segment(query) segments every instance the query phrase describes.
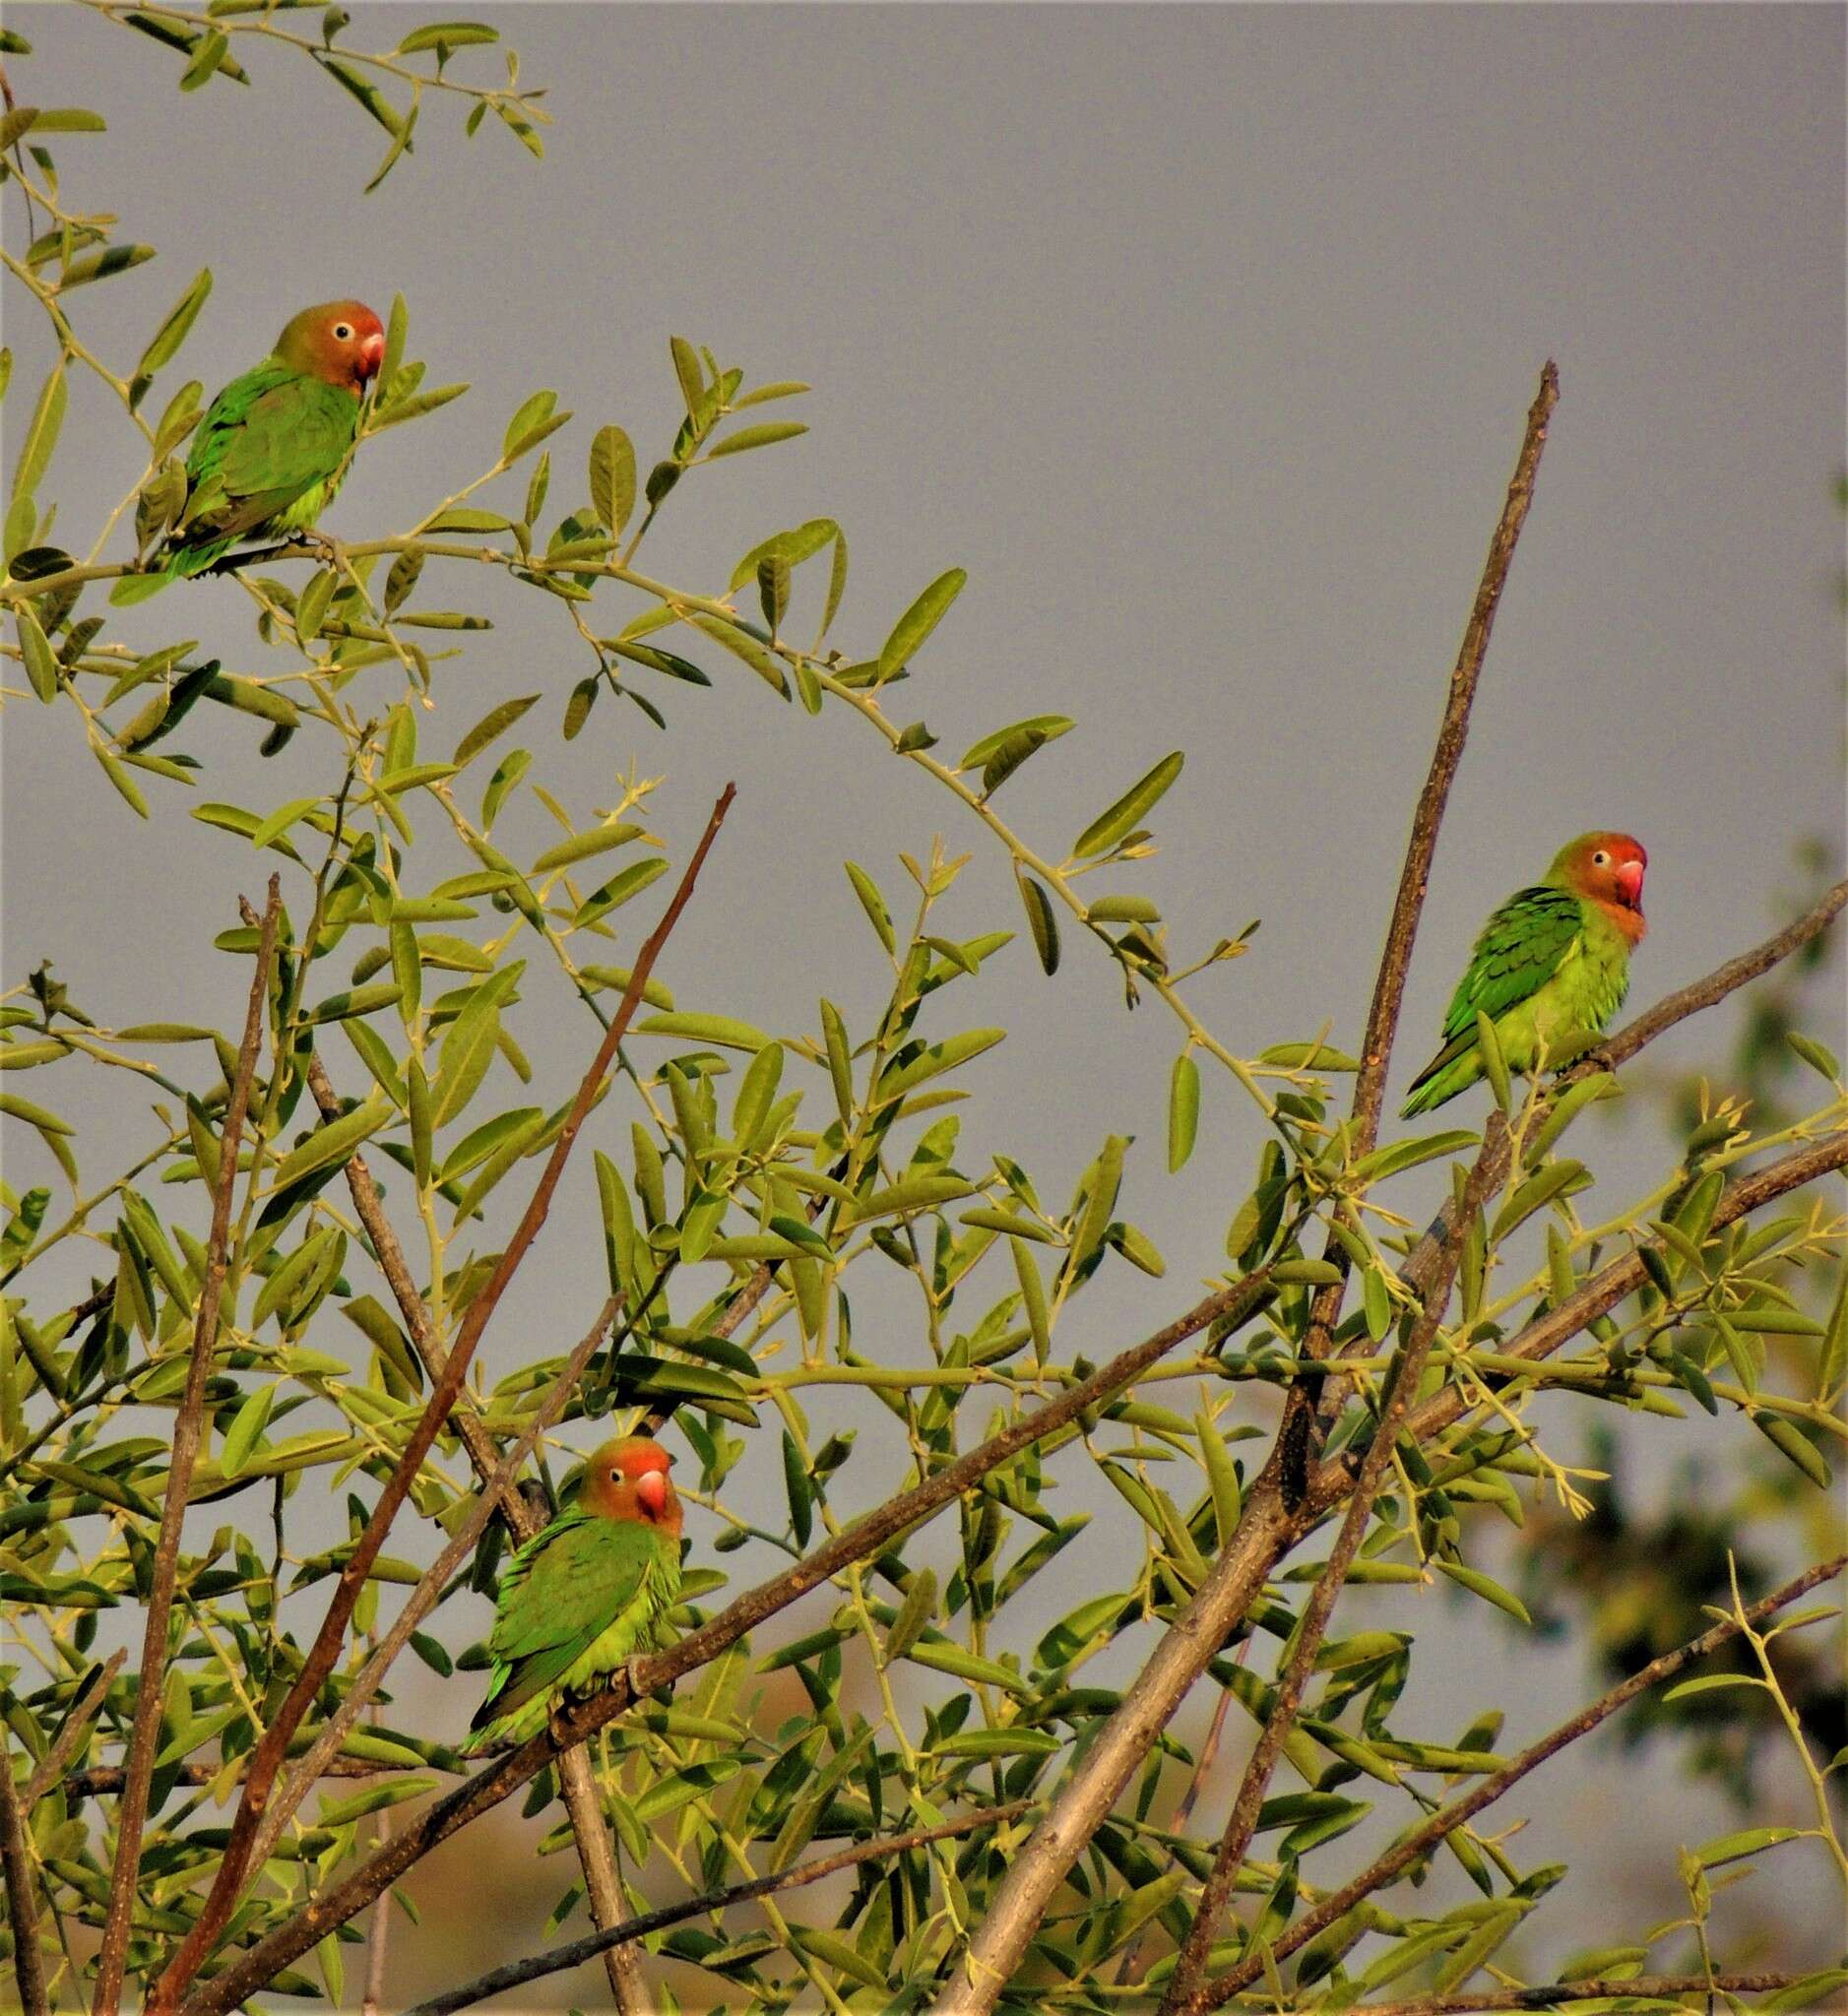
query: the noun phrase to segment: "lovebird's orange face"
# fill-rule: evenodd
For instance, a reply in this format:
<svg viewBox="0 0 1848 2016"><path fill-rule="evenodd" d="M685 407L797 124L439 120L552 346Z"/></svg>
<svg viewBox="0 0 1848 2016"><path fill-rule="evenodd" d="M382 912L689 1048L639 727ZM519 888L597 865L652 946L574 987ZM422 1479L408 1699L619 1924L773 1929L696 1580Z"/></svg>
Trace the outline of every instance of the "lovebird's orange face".
<svg viewBox="0 0 1848 2016"><path fill-rule="evenodd" d="M606 1442L589 1459L579 1501L596 1516L647 1524L677 1540L682 1530L683 1512L668 1475L672 1459L667 1450L649 1437L629 1436Z"/></svg>
<svg viewBox="0 0 1848 2016"><path fill-rule="evenodd" d="M1608 830L1581 836L1561 850L1556 865L1573 892L1599 905L1632 944L1640 940L1646 928L1641 907L1641 897L1648 856L1643 846L1631 836Z"/></svg>
<svg viewBox="0 0 1848 2016"><path fill-rule="evenodd" d="M362 302L350 299L312 306L293 317L278 340L276 354L297 369L360 395L382 364L385 346L384 329L375 313Z"/></svg>

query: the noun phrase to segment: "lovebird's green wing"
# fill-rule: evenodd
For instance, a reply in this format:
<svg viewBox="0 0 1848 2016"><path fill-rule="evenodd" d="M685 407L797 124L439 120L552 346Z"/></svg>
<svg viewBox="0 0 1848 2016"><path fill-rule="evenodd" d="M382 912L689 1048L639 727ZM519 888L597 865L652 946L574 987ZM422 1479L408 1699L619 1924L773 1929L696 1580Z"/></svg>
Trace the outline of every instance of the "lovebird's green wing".
<svg viewBox="0 0 1848 2016"><path fill-rule="evenodd" d="M1471 959L1442 1022L1443 1047L1413 1083L1403 1112L1407 1116L1432 1108L1473 1082L1479 1071L1471 1067L1450 1083L1445 1075L1477 1048L1476 1017L1480 1012L1496 1022L1533 997L1554 976L1584 930L1584 909L1579 897L1548 884L1521 889L1493 914L1478 939Z"/></svg>
<svg viewBox="0 0 1848 2016"><path fill-rule="evenodd" d="M517 1710L558 1682L605 1630L644 1595L663 1544L656 1532L638 1523L569 1513L518 1550L503 1575L494 1624L488 1642L495 1664L487 1693L471 1725L478 1731Z"/></svg>
<svg viewBox="0 0 1848 2016"><path fill-rule="evenodd" d="M200 425L188 458L189 501L184 522L169 545L175 572L186 573L207 565L237 539L266 532L297 503L337 474L357 431L358 402L340 388L273 360L230 382L214 402ZM303 523L309 522L327 498L321 497Z"/></svg>

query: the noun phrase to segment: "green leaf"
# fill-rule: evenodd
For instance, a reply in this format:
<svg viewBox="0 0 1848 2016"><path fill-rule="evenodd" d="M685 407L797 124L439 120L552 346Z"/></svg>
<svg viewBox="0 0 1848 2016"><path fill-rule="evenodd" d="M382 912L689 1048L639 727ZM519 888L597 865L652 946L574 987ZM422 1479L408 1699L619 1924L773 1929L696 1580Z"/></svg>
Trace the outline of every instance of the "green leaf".
<svg viewBox="0 0 1848 2016"><path fill-rule="evenodd" d="M695 626L748 665L784 699L790 698L787 678L781 662L756 639L734 625L715 616L696 613L691 619Z"/></svg>
<svg viewBox="0 0 1848 2016"><path fill-rule="evenodd" d="M493 43L499 41L499 32L494 28L474 22L446 22L426 25L415 30L401 42L393 53L400 56L431 50L442 52L464 45Z"/></svg>
<svg viewBox="0 0 1848 2016"><path fill-rule="evenodd" d="M633 823L623 822L593 829L574 835L546 850L536 857L529 872L535 877L623 846L644 835L644 828Z"/></svg>
<svg viewBox="0 0 1848 2016"><path fill-rule="evenodd" d="M1830 1468L1820 1452L1793 1422L1768 1412L1755 1412L1751 1417L1755 1427L1794 1465L1821 1489L1829 1489L1832 1482Z"/></svg>
<svg viewBox="0 0 1848 2016"><path fill-rule="evenodd" d="M858 1201L852 1210L844 1214L845 1222L857 1225L878 1218L918 1210L926 1210L976 1194L979 1186L959 1177L944 1175L912 1176L876 1191Z"/></svg>
<svg viewBox="0 0 1848 2016"><path fill-rule="evenodd" d="M1168 1166L1171 1172L1177 1172L1183 1167L1192 1154L1197 1135L1200 1095L1200 1073L1190 1050L1184 1050L1177 1056L1171 1075L1168 1140Z"/></svg>
<svg viewBox="0 0 1848 2016"><path fill-rule="evenodd" d="M667 871L669 864L665 858L652 857L635 863L619 872L581 905L573 920L573 928L581 928L597 920L631 900Z"/></svg>
<svg viewBox="0 0 1848 2016"><path fill-rule="evenodd" d="M317 61L394 139L399 138L403 123L396 110L373 84L357 71L326 54L317 51Z"/></svg>
<svg viewBox="0 0 1848 2016"><path fill-rule="evenodd" d="M887 1667L910 1652L924 1628L934 1617L937 1606L937 1581L934 1572L926 1567L913 1571L910 1586L900 1609L887 1630L880 1655L880 1666Z"/></svg>
<svg viewBox="0 0 1848 2016"><path fill-rule="evenodd" d="M989 1049L1005 1038L1005 1029L975 1029L933 1043L904 1065L890 1064L880 1076L871 1102L874 1106L886 1104L935 1076L955 1068Z"/></svg>
<svg viewBox="0 0 1848 2016"><path fill-rule="evenodd" d="M507 700L496 706L468 731L457 745L451 761L454 768L460 770L515 724L539 699L538 693Z"/></svg>
<svg viewBox="0 0 1848 2016"><path fill-rule="evenodd" d="M1350 1171L1350 1178L1356 1190L1423 1163L1477 1145L1480 1136L1465 1130L1446 1130L1431 1136L1388 1144L1360 1159Z"/></svg>
<svg viewBox="0 0 1848 2016"><path fill-rule="evenodd" d="M435 1789L439 1781L432 1775L408 1774L369 1788L357 1794L336 1800L322 1799L317 1822L319 1827L340 1827L365 1815L426 1795ZM330 1992L338 2004L339 1991L330 1984Z"/></svg>
<svg viewBox="0 0 1848 2016"><path fill-rule="evenodd" d="M1793 1051L1831 1085L1838 1084L1841 1078L1841 1066L1831 1050L1818 1041L1797 1031L1788 1031L1785 1039Z"/></svg>
<svg viewBox="0 0 1848 2016"><path fill-rule="evenodd" d="M636 462L633 446L626 432L618 425L608 424L599 429L592 441L589 458L589 490L594 513L614 536L620 536L632 513L636 494Z"/></svg>
<svg viewBox="0 0 1848 2016"><path fill-rule="evenodd" d="M240 1475L269 1421L278 1384L274 1383L258 1389L244 1400L225 1435L220 1457L220 1473L228 1480Z"/></svg>
<svg viewBox="0 0 1848 2016"><path fill-rule="evenodd" d="M18 639L28 679L35 696L45 704L53 704L58 697L59 681L57 662L36 615L29 602L22 601L16 607L15 614Z"/></svg>
<svg viewBox="0 0 1848 2016"><path fill-rule="evenodd" d="M1462 1563L1439 1557L1434 1557L1433 1565L1456 1583L1523 1623L1531 1626L1532 1618L1520 1599L1485 1574Z"/></svg>
<svg viewBox="0 0 1848 2016"><path fill-rule="evenodd" d="M1762 1826L1718 1837L1704 1844L1694 1852L1702 1868L1709 1868L1746 1858L1798 1837L1805 1831L1791 1826Z"/></svg>
<svg viewBox="0 0 1848 2016"><path fill-rule="evenodd" d="M689 418L697 422L706 398L706 382L697 354L690 343L678 336L669 336L670 353Z"/></svg>
<svg viewBox="0 0 1848 2016"><path fill-rule="evenodd" d="M798 436L808 431L806 423L792 421L776 421L747 426L714 443L706 452L709 460L745 452Z"/></svg>
<svg viewBox="0 0 1848 2016"><path fill-rule="evenodd" d="M1043 715L1030 718L993 731L969 746L957 768L966 771L988 766L1006 746L1019 737L1032 737L1034 749L1070 731L1076 725L1072 720L1058 715Z"/></svg>
<svg viewBox="0 0 1848 2016"><path fill-rule="evenodd" d="M879 680L885 681L906 665L927 639L967 582L967 573L963 568L952 568L937 578L919 597L899 620L881 650L877 661Z"/></svg>
<svg viewBox="0 0 1848 2016"><path fill-rule="evenodd" d="M1164 758L1081 833L1071 850L1076 857L1086 858L1109 853L1133 832L1179 776L1184 762L1183 752L1177 751Z"/></svg>
<svg viewBox="0 0 1848 2016"><path fill-rule="evenodd" d="M14 498L34 493L54 452L65 413L68 394L62 355L46 378L23 438L16 463L11 494Z"/></svg>
<svg viewBox="0 0 1848 2016"><path fill-rule="evenodd" d="M813 1487L799 1451L789 1431L784 1429L781 1442L784 1476L793 1531L798 1547L806 1547L812 1528Z"/></svg>
<svg viewBox="0 0 1848 2016"><path fill-rule="evenodd" d="M1031 876L1017 871L1017 880L1037 954L1045 974L1050 976L1056 972L1061 954L1056 914L1050 895L1042 885Z"/></svg>
<svg viewBox="0 0 1848 2016"><path fill-rule="evenodd" d="M1152 899L1126 894L1101 896L1087 905L1087 920L1093 923L1121 922L1158 922L1162 919L1159 907Z"/></svg>
<svg viewBox="0 0 1848 2016"><path fill-rule="evenodd" d="M870 876L854 861L844 861L844 868L867 917L888 955L895 954L896 939L889 912L876 885Z"/></svg>
<svg viewBox="0 0 1848 2016"><path fill-rule="evenodd" d="M395 1109L383 1094L375 1090L360 1105L319 1127L280 1162L274 1172L273 1191L282 1191L302 1177L332 1164L345 1163L358 1147L392 1117Z"/></svg>
<svg viewBox="0 0 1848 2016"><path fill-rule="evenodd" d="M685 1012L676 1012L647 1017L634 1025L634 1034L668 1036L749 1052L754 1056L774 1041L765 1033L735 1018Z"/></svg>
<svg viewBox="0 0 1848 2016"><path fill-rule="evenodd" d="M839 528L834 520L822 518L809 521L798 527L774 535L751 549L736 565L729 583L729 591L734 592L747 582L755 579L760 565L766 558L780 558L794 568L839 537Z"/></svg>
<svg viewBox="0 0 1848 2016"><path fill-rule="evenodd" d="M530 396L516 410L505 431L500 460L510 465L569 420L570 414L555 414L556 393L548 390L542 390Z"/></svg>

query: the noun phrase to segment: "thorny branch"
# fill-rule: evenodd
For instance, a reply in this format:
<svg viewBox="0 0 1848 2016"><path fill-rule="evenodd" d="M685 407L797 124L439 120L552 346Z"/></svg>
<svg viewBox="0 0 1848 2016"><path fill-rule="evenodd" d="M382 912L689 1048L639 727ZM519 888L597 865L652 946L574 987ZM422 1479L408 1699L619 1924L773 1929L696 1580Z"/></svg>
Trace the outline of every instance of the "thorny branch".
<svg viewBox="0 0 1848 2016"><path fill-rule="evenodd" d="M240 1143L261 1044L281 914L281 877L272 875L233 1085L224 1117L207 1253L186 1383L177 1412L160 1528L155 1551L112 1875L110 1900L98 1957L94 2016L113 2016L119 2008L144 1832L161 1716L168 1630L184 1517L201 1441L206 1386L218 1338Z"/></svg>

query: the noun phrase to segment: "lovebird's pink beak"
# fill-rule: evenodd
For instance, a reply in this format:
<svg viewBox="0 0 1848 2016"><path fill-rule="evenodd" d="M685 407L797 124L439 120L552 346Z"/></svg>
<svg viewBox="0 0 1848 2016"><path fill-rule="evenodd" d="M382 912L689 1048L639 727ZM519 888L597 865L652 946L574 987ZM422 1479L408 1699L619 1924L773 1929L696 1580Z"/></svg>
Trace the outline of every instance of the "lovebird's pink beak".
<svg viewBox="0 0 1848 2016"><path fill-rule="evenodd" d="M1625 862L1617 868L1614 879L1625 903L1632 909L1639 908L1640 898L1645 872L1645 862L1633 859Z"/></svg>
<svg viewBox="0 0 1848 2016"><path fill-rule="evenodd" d="M665 1508L669 1489L669 1481L665 1473L660 1471L646 1471L637 1479L635 1488L637 1497L652 1515L659 1516Z"/></svg>
<svg viewBox="0 0 1848 2016"><path fill-rule="evenodd" d="M375 376L381 367L385 348L385 339L381 333L374 332L363 338L360 346L360 366L361 376L368 381Z"/></svg>

